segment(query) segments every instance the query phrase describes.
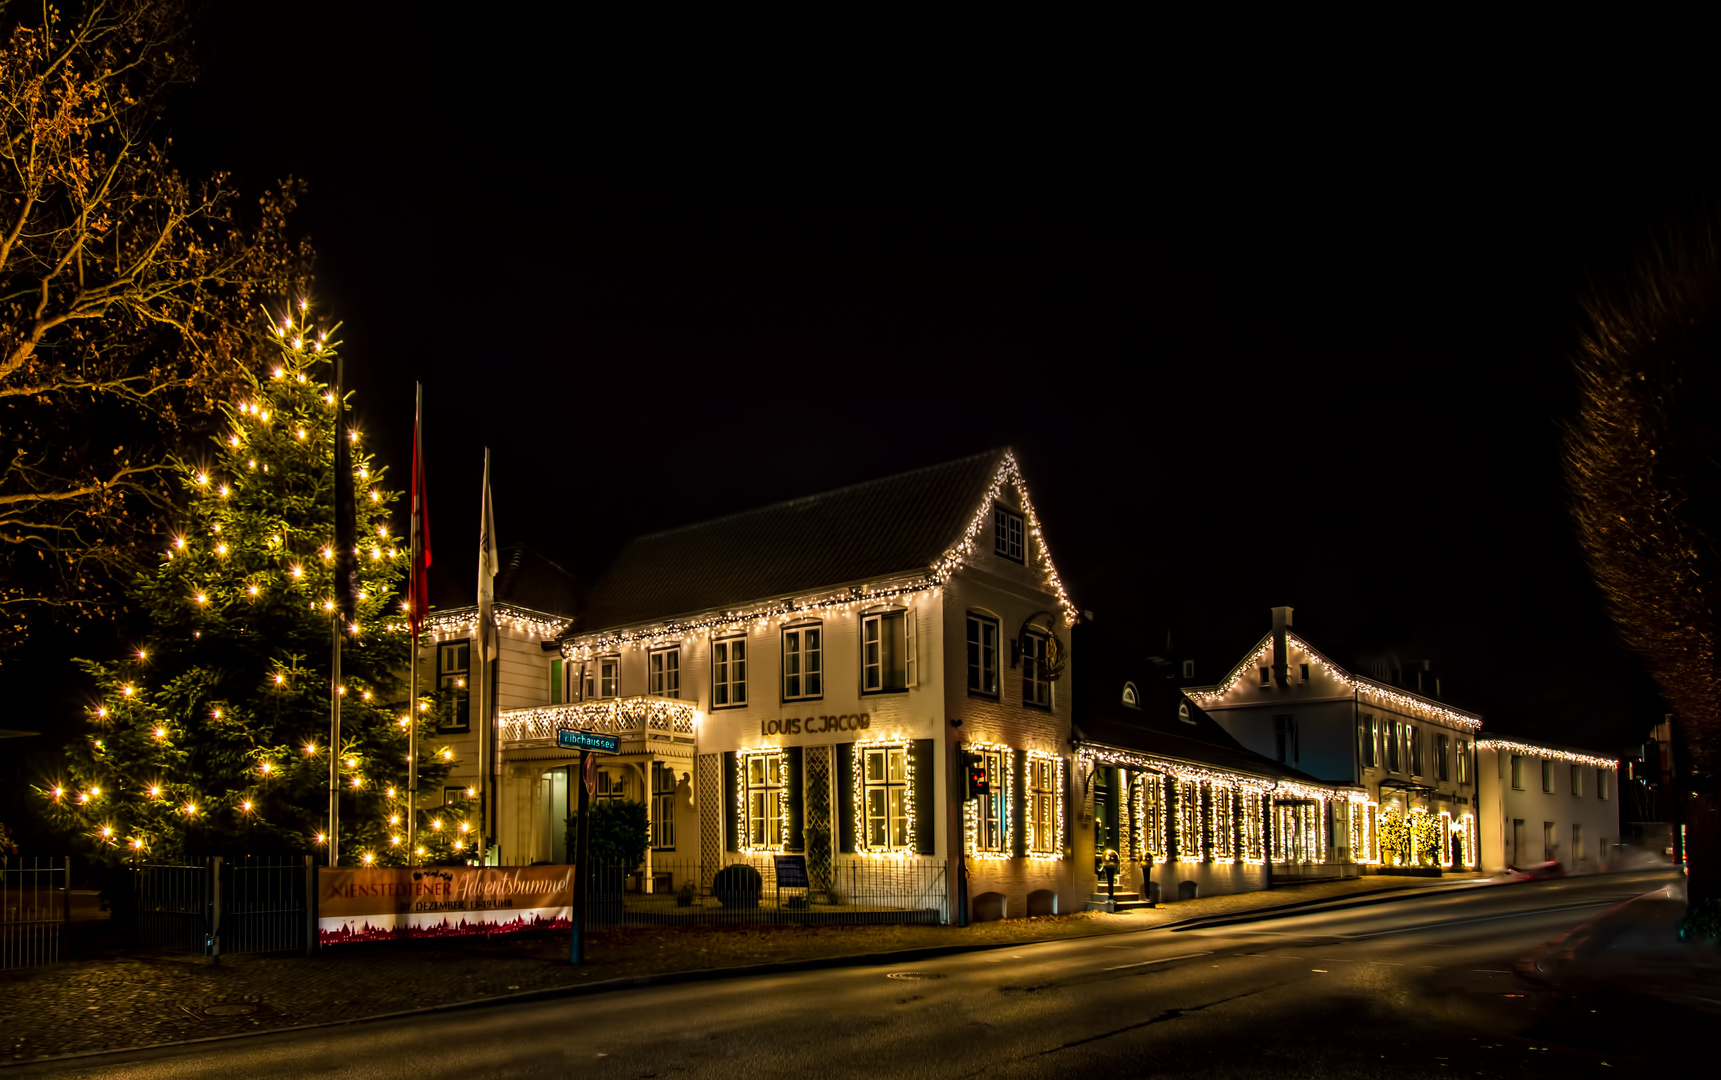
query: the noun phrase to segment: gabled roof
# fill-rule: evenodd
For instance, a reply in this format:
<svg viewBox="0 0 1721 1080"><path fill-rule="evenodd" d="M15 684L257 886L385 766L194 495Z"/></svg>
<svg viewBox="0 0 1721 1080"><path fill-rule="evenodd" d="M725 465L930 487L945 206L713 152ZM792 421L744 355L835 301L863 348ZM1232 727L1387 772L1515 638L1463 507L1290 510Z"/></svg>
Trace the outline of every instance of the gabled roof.
<svg viewBox="0 0 1721 1080"><path fill-rule="evenodd" d="M1007 448L637 538L626 546L594 588L570 638L617 628L676 620L807 593L896 577L939 580L957 567L975 539L981 517L1004 484L1015 484L1031 517L1013 454ZM1056 591L1062 593L1035 529L1035 542Z"/></svg>
<svg viewBox="0 0 1721 1080"><path fill-rule="evenodd" d="M1312 786L1333 786L1311 775L1244 748L1215 723L1196 710L1195 723L1184 732L1173 730L1169 724L1118 718L1089 718L1075 722L1077 744L1099 744L1221 771L1245 774L1268 779L1291 781Z"/></svg>
<svg viewBox="0 0 1721 1080"><path fill-rule="evenodd" d="M1400 709L1420 709L1473 732L1482 726L1482 716L1372 678L1351 673L1315 648L1293 630L1286 628L1287 642L1301 649L1322 666L1336 679L1360 693L1385 702ZM1211 704L1233 689L1245 671L1252 670L1271 648L1273 635L1270 630L1229 672L1225 678L1212 686L1187 688L1184 692L1191 700L1201 705Z"/></svg>

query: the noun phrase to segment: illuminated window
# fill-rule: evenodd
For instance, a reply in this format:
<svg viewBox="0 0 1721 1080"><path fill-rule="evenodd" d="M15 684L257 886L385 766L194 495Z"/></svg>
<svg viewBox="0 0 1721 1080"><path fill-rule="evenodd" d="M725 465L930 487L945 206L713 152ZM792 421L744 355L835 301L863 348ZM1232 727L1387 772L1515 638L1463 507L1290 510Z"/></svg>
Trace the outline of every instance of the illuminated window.
<svg viewBox="0 0 1721 1080"><path fill-rule="evenodd" d="M1447 734L1437 734L1436 739L1436 758L1435 763L1436 779L1440 781L1446 781L1450 779L1449 773L1450 739Z"/></svg>
<svg viewBox="0 0 1721 1080"><path fill-rule="evenodd" d="M1597 798L1601 800L1609 800L1609 773L1605 768L1597 767L1596 772L1596 788Z"/></svg>
<svg viewBox="0 0 1721 1080"><path fill-rule="evenodd" d="M746 755L746 811L745 836L747 847L754 849L782 849L782 829L785 768L784 755L775 753Z"/></svg>
<svg viewBox="0 0 1721 1080"><path fill-rule="evenodd" d="M1046 675L1048 635L1041 631L1029 630L1024 633L1022 640L1023 700L1025 705L1042 708L1051 708L1051 681Z"/></svg>
<svg viewBox="0 0 1721 1080"><path fill-rule="evenodd" d="M864 824L867 849L873 851L906 851L910 845L908 805L908 751L906 747L879 747L865 749L862 777Z"/></svg>
<svg viewBox="0 0 1721 1080"><path fill-rule="evenodd" d="M996 697L999 692L999 651L1000 635L997 620L969 613L966 620L967 689L972 693Z"/></svg>
<svg viewBox="0 0 1721 1080"><path fill-rule="evenodd" d="M875 693L901 691L914 685L916 672L914 620L909 612L898 610L865 615L862 621L862 688L864 693Z"/></svg>
<svg viewBox="0 0 1721 1080"><path fill-rule="evenodd" d="M1135 708L1140 708L1139 695L1136 686L1131 682L1125 682L1122 693L1122 703L1127 706Z"/></svg>
<svg viewBox="0 0 1721 1080"><path fill-rule="evenodd" d="M679 698L679 648L653 650L649 655L648 682L650 695L674 698Z"/></svg>
<svg viewBox="0 0 1721 1080"><path fill-rule="evenodd" d="M978 751L983 760L991 792L975 799L976 850L988 853L1007 853L1006 780L1004 752L990 749Z"/></svg>
<svg viewBox="0 0 1721 1080"><path fill-rule="evenodd" d="M443 787L443 807L452 807L459 803L466 798L466 786L455 785Z"/></svg>
<svg viewBox="0 0 1721 1080"><path fill-rule="evenodd" d="M1387 769L1392 772L1401 772L1400 723L1394 719L1386 719L1384 727L1384 731L1386 747Z"/></svg>
<svg viewBox="0 0 1721 1080"><path fill-rule="evenodd" d="M620 690L620 666L621 662L619 657L602 658L599 662L598 697L607 698L619 696Z"/></svg>
<svg viewBox="0 0 1721 1080"><path fill-rule="evenodd" d="M674 798L676 787L676 777L673 768L654 761L651 768L652 784L652 795L651 846L658 850L672 850L675 846Z"/></svg>
<svg viewBox="0 0 1721 1080"><path fill-rule="evenodd" d="M1377 744L1375 720L1373 714L1362 714L1358 722L1358 744L1359 760L1364 768L1374 768L1377 764Z"/></svg>
<svg viewBox="0 0 1721 1080"><path fill-rule="evenodd" d="M468 730L470 717L470 641L444 642L438 648L438 687L440 695L437 726L440 731L457 732Z"/></svg>
<svg viewBox="0 0 1721 1080"><path fill-rule="evenodd" d="M744 638L737 637L712 641L713 706L717 708L743 706L747 703L746 682L746 642Z"/></svg>
<svg viewBox="0 0 1721 1080"><path fill-rule="evenodd" d="M995 554L1019 563L1024 561L1024 542L1023 519L1021 515L1001 506L994 506Z"/></svg>
<svg viewBox="0 0 1721 1080"><path fill-rule="evenodd" d="M790 700L818 698L822 696L822 627L817 625L790 628L783 631L783 699Z"/></svg>
<svg viewBox="0 0 1721 1080"><path fill-rule="evenodd" d="M1029 756L1027 760L1026 792L1027 802L1025 817L1027 830L1026 844L1029 851L1051 853L1056 850L1057 837L1055 811L1057 764L1052 758Z"/></svg>
<svg viewBox="0 0 1721 1080"><path fill-rule="evenodd" d="M1571 793L1573 797L1582 797L1582 767L1578 765L1574 764L1570 766L1570 779Z"/></svg>
<svg viewBox="0 0 1721 1080"><path fill-rule="evenodd" d="M1541 761L1542 785L1542 792L1551 794L1555 792L1554 769L1553 761L1544 757Z"/></svg>
<svg viewBox="0 0 1721 1080"><path fill-rule="evenodd" d="M1195 720L1192 716L1188 702L1179 703L1178 714L1180 721L1190 724L1194 724Z"/></svg>

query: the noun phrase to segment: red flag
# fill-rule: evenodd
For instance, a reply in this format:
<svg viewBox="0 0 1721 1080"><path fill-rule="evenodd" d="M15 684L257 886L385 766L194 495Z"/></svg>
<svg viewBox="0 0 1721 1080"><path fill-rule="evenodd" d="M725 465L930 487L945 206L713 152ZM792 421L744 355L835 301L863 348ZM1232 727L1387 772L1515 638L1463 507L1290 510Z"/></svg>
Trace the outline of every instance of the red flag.
<svg viewBox="0 0 1721 1080"><path fill-rule="evenodd" d="M411 492L411 563L408 602L409 606L409 623L412 640L416 643L420 637L424 618L428 611L428 586L427 571L432 561L427 518L426 482L420 431L422 411L422 387L419 385L415 416Z"/></svg>

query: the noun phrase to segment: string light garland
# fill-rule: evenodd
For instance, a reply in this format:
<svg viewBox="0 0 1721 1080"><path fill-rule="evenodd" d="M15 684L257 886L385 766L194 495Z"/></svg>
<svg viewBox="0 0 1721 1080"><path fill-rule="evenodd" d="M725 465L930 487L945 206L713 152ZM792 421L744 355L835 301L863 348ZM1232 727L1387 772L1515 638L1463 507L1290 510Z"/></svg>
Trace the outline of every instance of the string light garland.
<svg viewBox="0 0 1721 1080"><path fill-rule="evenodd" d="M627 736L654 733L663 735L694 737L702 715L693 702L656 696L635 696L502 711L500 718L501 737L508 741L556 738L558 731L564 728Z"/></svg>
<svg viewBox="0 0 1721 1080"><path fill-rule="evenodd" d="M992 784L994 794L974 797L964 807L965 849L967 856L978 861L1005 860L1013 857L1015 835L1014 828L1015 753L1003 744L984 742L969 742L965 747L968 752L996 755L1004 770L1002 791L998 787L998 781L988 768L988 777ZM1000 801L1000 843L998 849L985 849L979 834L980 822L986 800L994 798Z"/></svg>
<svg viewBox="0 0 1721 1080"><path fill-rule="evenodd" d="M1475 746L1477 750L1502 751L1523 756L1539 757L1568 763L1618 771L1618 760L1580 752L1555 749L1511 740L1490 738L1477 740Z"/></svg>
<svg viewBox="0 0 1721 1080"><path fill-rule="evenodd" d="M1236 790L1234 785L1207 785L1208 812L1207 833L1210 840L1210 860L1216 863L1230 863L1236 861Z"/></svg>
<svg viewBox="0 0 1721 1080"><path fill-rule="evenodd" d="M736 801L736 821L748 834L737 838L737 852L744 854L778 853L788 850L791 838L790 800L787 796L786 758L781 748L738 749L735 754L737 774L735 779ZM757 845L751 843L748 771L753 758L763 758L768 777L771 764L775 762L781 784L767 786L777 792L777 836L775 841Z"/></svg>
<svg viewBox="0 0 1721 1080"><path fill-rule="evenodd" d="M548 640L557 637L570 625L569 620L516 605L499 603L492 606L493 619L498 627L524 633L531 637ZM423 621L425 633L438 640L471 636L477 628L478 612L476 605L432 612ZM397 624L404 630L405 623ZM380 554L380 548L372 551ZM381 556L373 553L373 559Z"/></svg>
<svg viewBox="0 0 1721 1080"><path fill-rule="evenodd" d="M1317 668L1349 690L1367 699L1372 704L1410 715L1437 721L1468 732L1478 731L1483 724L1480 715L1456 709L1420 695L1412 694L1373 679L1352 674L1323 655L1294 632L1286 630L1287 652L1294 646L1305 654L1312 668ZM1272 634L1267 634L1248 656L1231 669L1223 680L1211 687L1184 689L1184 694L1197 704L1205 707L1228 696L1244 682L1246 673L1254 673L1272 650ZM1300 662L1287 655L1287 665Z"/></svg>
<svg viewBox="0 0 1721 1080"><path fill-rule="evenodd" d="M1007 485L1017 494L1027 524L1028 534L1038 551L1037 565L1067 624L1073 625L1078 614L1053 564L1042 529L1013 453L1005 452L963 534L918 577L895 576L844 589L788 598L761 599L730 610L708 612L686 619L665 620L640 627L575 635L562 643L563 657L581 662L623 647L650 648L751 624L761 629L803 619L835 614L849 615L856 609L897 602L911 603L914 597L928 592L936 596L956 573L970 564L977 551L977 541Z"/></svg>
<svg viewBox="0 0 1721 1080"><path fill-rule="evenodd" d="M1176 828L1173 835L1172 860L1181 863L1200 863L1206 861L1205 851L1204 816L1201 811L1201 792L1204 785L1201 780L1181 779L1176 782L1175 793Z"/></svg>
<svg viewBox="0 0 1721 1080"><path fill-rule="evenodd" d="M900 847L890 846L890 815L887 796L885 811L885 844L882 848L871 845L867 835L865 805L865 755L869 750L886 752L886 791L896 783L889 780L889 752L896 749L902 752L903 769L904 811L908 828L911 834L917 820L915 796L915 766L911 741L900 739L891 740L869 739L852 743L853 807L855 827L855 854L869 857L901 857L913 854L914 846L912 836Z"/></svg>
<svg viewBox="0 0 1721 1080"><path fill-rule="evenodd" d="M1032 776L1037 763L1049 773L1050 785L1048 793L1052 807L1046 827L1039 826L1037 814L1029 813L1025 846L1030 859L1063 859L1065 846L1065 808L1066 770L1065 759L1059 755L1031 748L1026 753L1028 767ZM1030 799L1036 797L1030 792Z"/></svg>

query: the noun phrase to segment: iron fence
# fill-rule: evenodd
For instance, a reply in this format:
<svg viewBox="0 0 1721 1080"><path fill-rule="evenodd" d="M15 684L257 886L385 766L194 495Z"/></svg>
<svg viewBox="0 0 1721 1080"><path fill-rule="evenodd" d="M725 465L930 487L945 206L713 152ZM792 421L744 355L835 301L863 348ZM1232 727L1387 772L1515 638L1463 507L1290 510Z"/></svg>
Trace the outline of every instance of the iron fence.
<svg viewBox="0 0 1721 1080"><path fill-rule="evenodd" d="M0 858L0 969L51 964L62 960L67 923L70 918L70 859L51 858Z"/></svg>
<svg viewBox="0 0 1721 1080"><path fill-rule="evenodd" d="M139 864L132 867L137 939L143 945L207 955L216 960L223 953L311 950L316 866L311 856L216 858L181 865Z"/></svg>
<svg viewBox="0 0 1721 1080"><path fill-rule="evenodd" d="M803 876L792 874L780 882L773 856L730 856L713 870L697 859L682 860L654 853L649 870L612 865L593 865L588 896L588 921L592 926L623 926L717 924L936 924L948 921L948 882L945 861L915 857L839 859L834 866Z"/></svg>

